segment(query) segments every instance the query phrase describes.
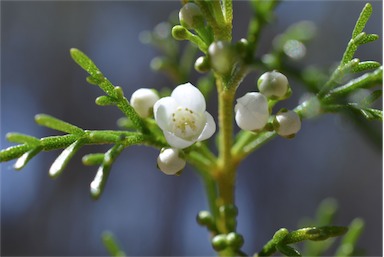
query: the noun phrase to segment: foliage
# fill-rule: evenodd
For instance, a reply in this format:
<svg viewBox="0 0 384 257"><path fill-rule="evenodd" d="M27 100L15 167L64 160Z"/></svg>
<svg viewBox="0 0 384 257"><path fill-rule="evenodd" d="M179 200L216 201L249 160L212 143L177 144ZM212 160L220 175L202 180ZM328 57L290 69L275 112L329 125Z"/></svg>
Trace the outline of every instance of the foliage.
<svg viewBox="0 0 384 257"><path fill-rule="evenodd" d="M181 153L177 158L183 159L196 168L204 182L210 210L200 212L197 217L198 224L206 227L211 235L213 248L221 255L246 255L241 249L244 239L236 230L237 216L234 193L237 167L245 158L277 135L292 138L295 134L289 135L279 133L278 115L288 111L284 109L272 115L274 106L294 93L290 87L284 85L284 92L278 96L264 97L266 121L254 130L242 130L233 136L235 93L244 78L255 70L269 71L276 70L300 80L313 95L288 113L296 115L302 120L327 113L350 112L354 120L358 117L372 121L382 121L382 111L374 108L373 104L382 96L382 90L377 88L382 82L382 65L375 61L362 61L354 57L359 46L378 40L377 34L367 34L364 30L372 11L371 4L366 4L357 21L350 40L339 64L328 78L318 70L297 71L286 62L286 58L301 58L301 53L291 53L288 48L294 46L298 49L315 36L313 24L303 22L293 25L276 38L272 51L260 57L255 56L262 29L274 19L274 10L279 1L251 1L253 16L250 22L247 39L232 43L232 0L217 1L185 0L180 12L180 24L176 21L163 23L152 32L145 32L141 37L144 42L152 44L160 48L165 56L155 58L151 64L153 69L164 72L177 83L186 83L193 68L206 75L200 79L197 86L205 98L213 92L215 83L218 94L218 116L217 157L210 149L207 143L199 141L184 149L178 149ZM36 115L35 120L37 124L65 133L64 135L46 137L39 139L32 136L16 133L7 133L7 139L16 145L0 151L0 162L17 159L14 168L20 170L35 156L42 151L64 149L51 166L48 174L53 178L60 175L76 152L85 145L106 144L113 146L106 152L89 154L83 157L83 164L99 166L90 187L91 196L96 199L102 195L113 164L125 148L137 145L147 145L158 149L169 148L170 144L158 125L159 120L151 117L141 117L124 95L123 90L107 79L89 57L79 50L72 48L70 53L74 61L88 73L87 82L100 88L105 93L96 99L96 104L101 106L114 105L125 115L120 121L123 130L86 130L45 114ZM305 241L303 255L321 256L334 240L327 239L344 235L335 256L350 256L354 255L356 241L363 227L363 221L357 219L352 222L349 228L331 225L335 207L328 201L320 207L318 217L310 226L291 231L284 228L278 230L272 238L255 256L268 256L277 251L286 256L301 256L301 252L289 245ZM114 256L123 256L124 252L119 247L111 233L105 233L102 239L109 253ZM369 90L370 94L356 102L352 96L362 89ZM190 41L183 50L174 39ZM170 88L160 92L160 96L169 96ZM168 30L167 36L159 36L159 30ZM196 59L196 53L199 49L203 55ZM300 125L296 125L294 134L300 129Z"/></svg>

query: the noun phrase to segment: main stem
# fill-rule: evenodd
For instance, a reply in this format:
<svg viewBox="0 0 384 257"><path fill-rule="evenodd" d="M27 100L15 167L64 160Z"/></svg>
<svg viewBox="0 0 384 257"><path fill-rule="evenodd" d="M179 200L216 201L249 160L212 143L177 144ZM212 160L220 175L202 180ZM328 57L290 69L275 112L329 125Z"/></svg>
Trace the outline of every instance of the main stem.
<svg viewBox="0 0 384 257"><path fill-rule="evenodd" d="M219 126L220 130L219 135L219 150L218 167L216 177L218 183L219 195L218 204L221 205L234 203L234 194L235 174L236 168L232 159L231 149L233 144L233 104L235 92L235 87L228 88L222 79L218 77L217 81L219 109Z"/></svg>

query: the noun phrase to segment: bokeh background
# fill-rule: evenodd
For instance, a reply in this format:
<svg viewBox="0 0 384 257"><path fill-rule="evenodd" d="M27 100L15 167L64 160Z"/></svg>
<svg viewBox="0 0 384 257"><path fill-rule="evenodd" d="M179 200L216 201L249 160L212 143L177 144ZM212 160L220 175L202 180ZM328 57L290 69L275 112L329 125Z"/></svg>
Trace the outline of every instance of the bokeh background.
<svg viewBox="0 0 384 257"><path fill-rule="evenodd" d="M89 184L95 175L96 167L84 167L81 163L81 154L108 150L104 147L85 147L71 162L63 174L55 180L48 178L48 169L60 151L43 153L34 158L21 172L13 171L11 162L1 164L1 255L101 256L107 254L101 243L100 234L107 229L114 233L128 255L213 255L206 230L195 223L196 212L207 208L202 185L196 173L190 167L179 177L166 176L157 170L155 162L159 150L142 146L126 149L115 164L101 200L93 201L89 195ZM90 56L109 79L116 85L122 86L128 98L138 87L152 87L175 86L163 75L150 70L149 63L159 52L138 40L141 31L150 30L181 6L179 1L67 1L1 1L1 149L11 145L4 140L6 132L13 131L42 137L58 133L36 125L33 118L35 114L46 113L87 129L114 129L121 114L116 108L95 106L94 100L102 91L85 82L85 73L70 58L69 49L76 46ZM356 125L339 115L325 115L316 119L305 121L302 129L294 140L275 139L250 156L240 167L236 195L240 211L238 231L246 237L244 249L249 254L255 253L281 227L295 229L300 218L313 215L321 199L332 197L338 200L340 209L336 221L337 225L348 225L355 216L366 220L366 228L359 244L371 256L382 255L382 158L381 143L363 136ZM311 20L318 26L317 37L308 47L308 54L297 66L316 64L327 69L340 60L356 20L365 3L361 1L287 1L277 7L277 22L266 27L258 55L269 52L273 37L282 32L290 25L301 20ZM236 1L234 5L235 41L245 36L250 12L247 2ZM363 60L382 61L382 45L380 40L360 48L356 55ZM373 1L374 13L366 28L367 33L382 33L382 1ZM290 81L295 95L287 104L288 109L294 107L304 90L300 84ZM255 74L244 82L239 93L255 89L255 80L259 74ZM211 103L208 110L215 114L215 106ZM381 132L381 124L374 123L375 127ZM190 81L195 82L200 75L196 74Z"/></svg>

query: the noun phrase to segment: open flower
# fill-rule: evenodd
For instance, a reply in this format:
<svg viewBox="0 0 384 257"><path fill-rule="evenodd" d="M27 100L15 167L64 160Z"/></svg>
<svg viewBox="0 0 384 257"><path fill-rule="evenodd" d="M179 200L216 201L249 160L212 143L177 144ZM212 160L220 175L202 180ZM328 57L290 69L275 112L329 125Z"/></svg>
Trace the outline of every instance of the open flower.
<svg viewBox="0 0 384 257"><path fill-rule="evenodd" d="M216 129L216 126L213 118L206 110L206 105L204 97L200 91L190 83L186 83L178 86L173 91L170 97L164 97L157 101L154 106L154 116L158 125L163 131L165 137L170 146L181 149L188 147L197 141L201 141L207 139L213 135Z"/></svg>

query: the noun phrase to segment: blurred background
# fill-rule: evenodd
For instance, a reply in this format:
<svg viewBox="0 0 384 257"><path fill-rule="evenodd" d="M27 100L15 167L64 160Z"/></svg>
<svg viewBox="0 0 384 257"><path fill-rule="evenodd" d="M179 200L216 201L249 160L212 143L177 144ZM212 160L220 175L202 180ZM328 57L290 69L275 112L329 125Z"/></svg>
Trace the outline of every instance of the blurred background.
<svg viewBox="0 0 384 257"><path fill-rule="evenodd" d="M142 146L126 149L114 165L104 193L99 201L93 201L89 195L89 185L95 174L97 167L86 167L81 164L81 158L85 153L106 151L108 147L86 147L74 158L61 176L53 181L48 176L48 169L60 151L39 154L21 171L13 171L13 161L1 164L1 255L99 256L108 254L101 243L101 233L107 229L114 233L128 255L213 255L206 229L198 226L195 221L196 212L207 208L202 185L196 173L189 166L180 177L166 176L156 169L158 150ZM42 137L59 133L34 124L34 114L46 113L86 129L117 129L116 121L122 115L115 107L101 107L94 104L94 99L101 94L100 89L85 82L86 73L71 60L68 49L75 47L85 52L114 84L122 86L127 97L140 87L176 87L166 76L151 71L148 64L159 52L139 40L140 32L152 29L160 22L168 19L170 13L182 5L177 1L69 1L13 2L1 2L1 149L10 146L5 140L5 133L12 131ZM382 154L381 143L362 135L355 124L340 115L324 115L319 118L305 121L301 130L294 140L277 138L247 158L239 169L236 197L240 212L238 230L246 238L244 251L252 255L280 228L296 229L300 218L314 216L317 205L325 198L332 197L338 200L340 209L335 224L346 226L356 217L364 218L366 228L358 244L370 256L382 255ZM307 56L295 65L299 67L314 64L327 69L339 61L349 40L355 22L365 3L361 1L288 1L277 6L277 22L266 27L258 54L261 55L271 50L271 40L293 23L303 20L311 20L318 26L316 39L307 47ZM250 12L248 2L238 1L234 3L234 41L246 35ZM362 60L382 61L382 43L378 41L362 47L356 54ZM373 14L365 32L382 34L382 1L374 1ZM286 103L288 108L294 107L305 90L300 84L290 81L295 96ZM255 81L260 74L252 74L241 86L239 94L256 89ZM214 96L208 109L212 114L216 113ZM373 126L381 132L381 125L374 121ZM195 83L199 76L197 72L190 82Z"/></svg>

